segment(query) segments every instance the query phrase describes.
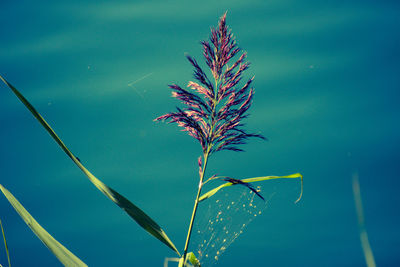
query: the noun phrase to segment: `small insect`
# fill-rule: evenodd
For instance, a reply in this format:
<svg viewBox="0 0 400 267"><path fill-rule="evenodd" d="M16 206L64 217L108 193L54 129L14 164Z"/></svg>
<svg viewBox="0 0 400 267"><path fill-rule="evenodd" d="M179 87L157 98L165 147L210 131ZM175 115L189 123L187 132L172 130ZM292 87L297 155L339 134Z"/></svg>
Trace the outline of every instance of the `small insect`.
<svg viewBox="0 0 400 267"><path fill-rule="evenodd" d="M266 201L265 200L259 192L249 183L243 182L243 181L239 179L236 179L228 177L223 179L223 180L227 181L233 184L234 185L239 184L247 187L252 191L264 201Z"/></svg>

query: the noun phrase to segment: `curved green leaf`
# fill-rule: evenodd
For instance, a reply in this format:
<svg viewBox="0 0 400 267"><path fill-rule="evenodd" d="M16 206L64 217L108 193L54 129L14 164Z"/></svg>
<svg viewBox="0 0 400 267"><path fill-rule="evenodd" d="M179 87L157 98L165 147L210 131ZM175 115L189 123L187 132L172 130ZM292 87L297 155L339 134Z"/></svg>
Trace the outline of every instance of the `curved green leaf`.
<svg viewBox="0 0 400 267"><path fill-rule="evenodd" d="M48 248L59 260L63 265L68 266L88 266L78 258L66 248L56 240L40 225L37 222L21 204L9 191L0 184L0 189L10 203L18 213L25 222L31 229L35 234Z"/></svg>
<svg viewBox="0 0 400 267"><path fill-rule="evenodd" d="M244 179L240 180L245 183L259 182L262 181L277 179L289 179L300 178L301 180L301 191L299 197L295 202L296 204L301 199L303 191L303 176L299 173L289 175L285 176L269 176L257 177ZM199 201L202 201L212 196L216 193L222 188L234 185L233 183L228 182L226 183L221 185L209 191L202 195L199 199Z"/></svg>
<svg viewBox="0 0 400 267"><path fill-rule="evenodd" d="M226 183L221 185L209 191L201 196L200 195L199 202L200 202L212 196L216 193L221 189L225 187L233 185L232 183L228 182Z"/></svg>
<svg viewBox="0 0 400 267"><path fill-rule="evenodd" d="M121 208L141 226L149 233L155 237L177 253L180 257L180 254L172 242L158 224L140 209L123 196L105 184L97 178L88 170L82 165L80 161L66 146L51 127L21 93L13 86L9 83L0 75L0 79L9 87L20 100L29 110L32 114L48 132L61 148L83 172L88 178L100 191Z"/></svg>

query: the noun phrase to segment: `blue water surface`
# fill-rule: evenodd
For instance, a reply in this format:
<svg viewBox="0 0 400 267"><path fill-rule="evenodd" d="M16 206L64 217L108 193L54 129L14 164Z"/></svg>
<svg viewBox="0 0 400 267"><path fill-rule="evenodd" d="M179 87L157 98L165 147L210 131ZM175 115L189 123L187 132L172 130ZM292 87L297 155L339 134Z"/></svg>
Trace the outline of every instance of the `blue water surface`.
<svg viewBox="0 0 400 267"><path fill-rule="evenodd" d="M200 40L204 40L223 13L228 10L227 20L239 45L247 52L251 66L246 77L255 76L255 96L246 125L249 130L267 136L268 141L252 140L244 147L245 153L221 152L211 158L208 172L240 178L301 172L304 176L304 197L297 205L291 198L268 207L227 250L215 266L365 266L352 190L352 175L358 172L369 240L378 266L396 266L400 265L399 162L400 141L399 6L398 1L285 1L227 1L14 1L4 0L0 9L0 73L27 97L89 170L144 210L162 226L179 249L183 248L198 182L197 157L202 153L199 144L175 126L152 122L154 118L174 109L178 102L170 96L168 84L175 83L185 86L192 77L192 70L183 53L192 54L202 65ZM0 84L0 183L11 191L47 231L90 266L162 266L165 257L174 257L174 253L147 233L92 185L5 85ZM0 218L5 229L13 266L60 266L59 262L30 230L1 195L0 200ZM7 266L5 250L0 246L0 264ZM293 180L293 186L298 189L298 182Z"/></svg>

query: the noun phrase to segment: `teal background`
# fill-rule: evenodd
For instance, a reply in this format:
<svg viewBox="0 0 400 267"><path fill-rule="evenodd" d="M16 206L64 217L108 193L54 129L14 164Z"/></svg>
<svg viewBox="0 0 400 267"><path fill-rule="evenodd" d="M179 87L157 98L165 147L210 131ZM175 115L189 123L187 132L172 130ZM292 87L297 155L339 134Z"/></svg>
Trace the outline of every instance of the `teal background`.
<svg viewBox="0 0 400 267"><path fill-rule="evenodd" d="M250 131L263 133L270 141L251 140L244 148L246 153L220 152L212 158L209 172L242 178L266 175L284 175L301 171L305 180L304 198L295 206L291 198L267 208L262 216L256 219L218 261L218 266L365 266L359 236L351 183L352 173L359 173L367 230L378 267L400 265L399 163L400 135L399 116L400 4L396 1L142 1L3 1L0 10L0 73L24 94L52 126L66 144L94 174L143 209L162 226L178 248L182 251L197 185L197 158L201 153L199 144L175 126L153 123L154 118L174 109L178 102L171 98L167 84L177 83L183 86L192 78L192 69L183 54L187 52L203 64L199 42L208 37L210 28L228 10L227 22L252 64L247 76L255 75L256 93L247 126ZM90 266L162 266L165 257L174 257L170 250L145 232L123 212L94 188L4 84L0 88L0 182L14 194L39 222L57 239ZM0 217L5 228L13 266L59 266L58 261L32 233L4 198L0 196ZM0 247L0 264L7 266L4 249Z"/></svg>

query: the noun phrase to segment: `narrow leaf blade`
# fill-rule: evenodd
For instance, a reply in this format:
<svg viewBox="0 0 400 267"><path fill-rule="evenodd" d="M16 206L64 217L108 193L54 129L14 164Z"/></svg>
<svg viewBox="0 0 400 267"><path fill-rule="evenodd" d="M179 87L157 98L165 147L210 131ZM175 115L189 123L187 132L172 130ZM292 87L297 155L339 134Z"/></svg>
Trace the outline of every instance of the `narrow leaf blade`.
<svg viewBox="0 0 400 267"><path fill-rule="evenodd" d="M78 258L71 252L56 240L40 225L37 222L22 205L9 191L0 184L0 189L10 203L25 222L35 234L48 248L59 260L64 266L88 266Z"/></svg>
<svg viewBox="0 0 400 267"><path fill-rule="evenodd" d="M263 181L277 179L293 179L300 178L301 180L301 190L299 196L299 197L295 202L295 203L299 202L302 197L303 189L303 177L300 173L296 173L294 174L283 176L266 176L243 179L241 181L245 183L250 183ZM227 183L223 184L209 191L202 195L199 199L199 201L202 201L212 196L216 193L221 189L228 186L232 186L234 184L230 182Z"/></svg>
<svg viewBox="0 0 400 267"><path fill-rule="evenodd" d="M66 146L51 127L39 113L20 92L0 75L0 79L8 86L39 122L46 130L61 148L83 172L88 178L100 191L121 208L142 227L149 233L155 237L177 253L180 257L180 254L172 242L158 224L139 208L123 196L111 188L106 185L92 174L89 170L87 170L75 156Z"/></svg>
<svg viewBox="0 0 400 267"><path fill-rule="evenodd" d="M8 261L9 267L11 266L10 256L7 243L5 234L3 226L1 220L0 221L0 226L1 228L4 241L4 244L6 251Z"/></svg>
<svg viewBox="0 0 400 267"><path fill-rule="evenodd" d="M212 196L216 193L221 189L225 187L233 185L233 184L229 182L224 184L223 184L207 192L201 196L200 195L199 202L200 202Z"/></svg>

